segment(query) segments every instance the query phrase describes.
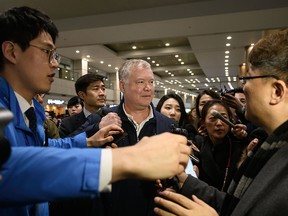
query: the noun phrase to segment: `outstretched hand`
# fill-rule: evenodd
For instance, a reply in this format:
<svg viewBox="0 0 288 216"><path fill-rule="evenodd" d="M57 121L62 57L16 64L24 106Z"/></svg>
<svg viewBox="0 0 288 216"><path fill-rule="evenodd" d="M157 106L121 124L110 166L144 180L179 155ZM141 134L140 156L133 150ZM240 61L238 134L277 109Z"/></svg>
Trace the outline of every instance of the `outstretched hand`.
<svg viewBox="0 0 288 216"><path fill-rule="evenodd" d="M152 180L170 178L184 171L188 162L191 149L187 144L187 140L184 136L168 133L163 133L161 134L143 138L135 145L127 147L113 149L113 172L112 181L120 180L127 177L134 178ZM125 174L123 175L117 171L122 170Z"/></svg>
<svg viewBox="0 0 288 216"><path fill-rule="evenodd" d="M161 197L155 197L155 199L154 200L156 204L158 206L154 208L154 211L157 215L162 216L218 216L217 212L211 207L203 201L199 199L194 195L192 196L192 200L180 194L169 191L162 191L164 192L160 192Z"/></svg>
<svg viewBox="0 0 288 216"><path fill-rule="evenodd" d="M112 124L102 128L98 131L92 136L86 139L87 145L87 147L99 147L105 144L105 143L112 142L114 138L113 138L112 134L113 135L124 133L123 129L117 125L113 124Z"/></svg>

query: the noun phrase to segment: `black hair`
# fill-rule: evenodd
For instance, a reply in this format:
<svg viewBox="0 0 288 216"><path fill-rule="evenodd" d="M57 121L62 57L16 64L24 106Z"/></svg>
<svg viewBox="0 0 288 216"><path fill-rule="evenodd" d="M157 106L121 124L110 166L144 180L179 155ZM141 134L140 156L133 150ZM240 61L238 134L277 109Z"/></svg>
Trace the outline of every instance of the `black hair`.
<svg viewBox="0 0 288 216"><path fill-rule="evenodd" d="M211 96L214 99L220 99L220 95L217 93L211 90L206 89L204 90L197 95L199 96L197 96L195 104L196 112L198 119L200 119L201 115L199 108L199 105L201 97L206 94L207 95Z"/></svg>
<svg viewBox="0 0 288 216"><path fill-rule="evenodd" d="M90 74L86 74L78 78L76 82L75 81L75 86L76 94L77 94L81 91L86 93L87 89L90 84L94 82L99 81L103 82L103 78L98 75L93 73L88 73Z"/></svg>
<svg viewBox="0 0 288 216"><path fill-rule="evenodd" d="M214 99L210 101L207 101L203 107L202 111L201 112L201 121L205 121L205 119L208 113L209 108L215 105L216 104L218 104L222 106L226 109L228 116L229 120L233 119L232 118L232 113L230 109L227 105L226 103L219 99Z"/></svg>
<svg viewBox="0 0 288 216"><path fill-rule="evenodd" d="M23 51L27 49L29 46L30 41L36 38L43 32L49 32L54 44L58 35L58 29L50 18L49 16L38 10L28 7L24 6L22 7L15 7L8 10L0 14L0 42L1 46L5 41L10 41L16 43L20 46ZM0 70L2 70L4 66L4 56L1 49L0 56Z"/></svg>
<svg viewBox="0 0 288 216"><path fill-rule="evenodd" d="M83 108L83 102L79 96L75 96L71 97L68 101L67 106L69 108L78 104L80 104Z"/></svg>

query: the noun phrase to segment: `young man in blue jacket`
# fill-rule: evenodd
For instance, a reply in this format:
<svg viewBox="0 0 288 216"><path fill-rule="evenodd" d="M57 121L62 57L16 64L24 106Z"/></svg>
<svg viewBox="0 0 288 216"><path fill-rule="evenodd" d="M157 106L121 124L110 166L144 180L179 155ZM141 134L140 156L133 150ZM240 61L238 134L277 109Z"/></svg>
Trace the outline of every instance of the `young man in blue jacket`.
<svg viewBox="0 0 288 216"><path fill-rule="evenodd" d="M135 178L153 179L171 176L184 169L188 161L189 147L185 146L186 139L179 136L168 134L145 139L133 148L121 148L112 150L106 149L70 149L74 147L97 147L113 140L112 134L124 132L118 125L111 125L103 128L89 139L84 132L72 138L50 140L46 143L43 126L45 118L45 112L41 105L33 98L36 94L49 92L61 57L56 53L55 41L59 31L48 16L37 10L27 7L18 7L7 10L0 15L0 42L1 46L0 59L0 107L11 110L15 117L4 129L4 136L13 147L9 160L1 166L0 177L0 215L48 215L48 203L33 204L37 202L42 202L56 199L74 197L93 197L99 192L104 190L109 183L130 177ZM164 148L158 143L169 142L169 145L164 154L161 150ZM27 110L35 109L34 117L30 118ZM52 147L70 148L66 150L54 148L45 148L44 145ZM144 164L139 168L137 164ZM151 141L151 145L146 144Z"/></svg>

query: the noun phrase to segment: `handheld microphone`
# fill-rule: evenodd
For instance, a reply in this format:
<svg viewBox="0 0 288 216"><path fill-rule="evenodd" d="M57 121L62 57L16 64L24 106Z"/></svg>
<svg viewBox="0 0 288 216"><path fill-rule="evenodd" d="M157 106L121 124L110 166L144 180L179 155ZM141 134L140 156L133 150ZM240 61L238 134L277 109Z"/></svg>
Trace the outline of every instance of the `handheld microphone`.
<svg viewBox="0 0 288 216"><path fill-rule="evenodd" d="M211 109L211 113L213 116L214 117L219 119L228 125L232 127L235 127L235 124L234 124L225 118L217 111L213 109L212 111Z"/></svg>
<svg viewBox="0 0 288 216"><path fill-rule="evenodd" d="M6 125L13 119L13 114L10 110L2 108L0 108L0 169L4 163L9 159L11 153L11 149L10 144L8 140L4 138L3 130Z"/></svg>

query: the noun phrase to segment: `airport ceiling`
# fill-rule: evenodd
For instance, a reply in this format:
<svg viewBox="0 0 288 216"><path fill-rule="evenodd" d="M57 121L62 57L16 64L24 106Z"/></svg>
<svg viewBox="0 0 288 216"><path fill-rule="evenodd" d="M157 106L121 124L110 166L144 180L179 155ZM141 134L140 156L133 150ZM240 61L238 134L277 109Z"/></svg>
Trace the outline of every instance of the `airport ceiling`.
<svg viewBox="0 0 288 216"><path fill-rule="evenodd" d="M1 0L0 11L16 6L31 6L46 12L55 22L60 32L56 45L60 54L71 59L87 59L91 67L114 74L126 59L137 58L145 59L152 65L157 81L156 89L160 90L165 88L191 94L197 93L202 90L208 88L218 91L222 88L235 88L238 84L237 78L240 72L240 66L246 62L245 50L272 29L288 28L288 0L267 1L259 0L147 0L140 1L136 0L108 0L104 1L88 0L76 1L59 0L55 1L33 0ZM229 51L228 55L225 51Z"/></svg>

